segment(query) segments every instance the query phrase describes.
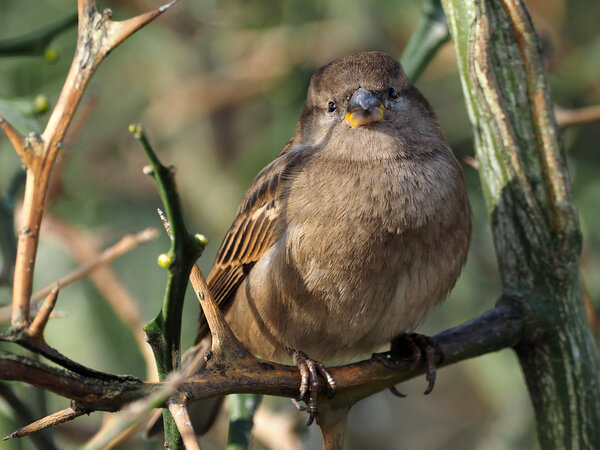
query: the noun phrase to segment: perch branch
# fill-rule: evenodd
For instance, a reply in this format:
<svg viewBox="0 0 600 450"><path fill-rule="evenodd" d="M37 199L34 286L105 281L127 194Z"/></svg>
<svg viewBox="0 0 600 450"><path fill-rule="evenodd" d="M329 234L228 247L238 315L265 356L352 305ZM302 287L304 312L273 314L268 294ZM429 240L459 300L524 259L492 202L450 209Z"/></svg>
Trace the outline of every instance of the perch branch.
<svg viewBox="0 0 600 450"><path fill-rule="evenodd" d="M76 401L87 412L98 411L117 411L129 402L140 399L161 388L165 383L144 383L132 377L97 378L91 374L79 374L48 366L32 359L8 354L4 351L0 356L0 380L22 381ZM185 394L188 402L233 393L251 393L281 396L291 398L297 396L300 380L297 368L253 358L246 364L219 363L218 358L210 358L206 368L186 378L177 392ZM455 363L459 361L517 345L522 340L523 326L520 314L509 304L502 304L471 321L436 335L446 358L440 367ZM329 368L337 383L336 395L329 400L325 394L321 399L322 404L338 408L354 404L361 399L425 372L424 364L412 369L412 355L399 356L388 353L374 355L371 359L348 365ZM398 362L398 368L392 369L383 364L382 359L392 359Z"/></svg>

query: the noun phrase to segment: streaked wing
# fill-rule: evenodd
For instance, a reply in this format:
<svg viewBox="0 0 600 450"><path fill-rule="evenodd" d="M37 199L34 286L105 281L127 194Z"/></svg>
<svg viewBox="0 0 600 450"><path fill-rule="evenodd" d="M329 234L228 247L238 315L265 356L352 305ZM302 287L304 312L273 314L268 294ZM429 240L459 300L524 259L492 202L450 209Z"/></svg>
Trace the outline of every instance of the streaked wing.
<svg viewBox="0 0 600 450"><path fill-rule="evenodd" d="M292 150L285 148L276 159L262 170L253 181L240 206L236 217L222 243L207 279L213 297L223 311L227 304L234 295L237 288L254 264L277 239L280 233L279 221L282 207L282 201L290 180L301 167L308 153L297 147ZM197 342L205 336L208 330L204 317L201 313Z"/></svg>

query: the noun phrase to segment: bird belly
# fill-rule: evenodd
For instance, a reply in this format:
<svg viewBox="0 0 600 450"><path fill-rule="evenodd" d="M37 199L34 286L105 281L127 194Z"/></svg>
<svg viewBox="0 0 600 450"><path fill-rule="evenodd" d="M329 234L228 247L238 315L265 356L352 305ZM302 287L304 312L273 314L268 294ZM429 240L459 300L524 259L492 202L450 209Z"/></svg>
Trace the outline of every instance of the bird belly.
<svg viewBox="0 0 600 450"><path fill-rule="evenodd" d="M289 363L289 349L302 350L311 357L329 364L343 363L369 355L401 333L414 331L433 307L443 301L455 282L466 257L470 232L469 209L462 191L457 197L440 178L423 175L416 184L401 178L398 167L384 170L376 166L369 168L361 166L358 172L343 173L340 177L348 186L333 185L315 171L297 177L294 192L287 200L285 219L289 217L278 240L256 263L238 289L229 313L234 331L250 351L266 359Z"/></svg>
<svg viewBox="0 0 600 450"><path fill-rule="evenodd" d="M350 239L355 245L344 245L345 240L337 239L326 252L298 252L286 246L283 240L274 245L253 268L238 290L228 314L233 331L252 353L265 359L289 363L289 349L300 349L313 358L329 364L337 364L364 357L384 346L400 333L413 331L424 319L429 311L444 299L458 276L463 260L455 254L440 255L438 249L424 245L421 236L409 235L396 235L383 238L370 237L371 246L357 239ZM295 237L291 228L289 239L304 241L306 237Z"/></svg>

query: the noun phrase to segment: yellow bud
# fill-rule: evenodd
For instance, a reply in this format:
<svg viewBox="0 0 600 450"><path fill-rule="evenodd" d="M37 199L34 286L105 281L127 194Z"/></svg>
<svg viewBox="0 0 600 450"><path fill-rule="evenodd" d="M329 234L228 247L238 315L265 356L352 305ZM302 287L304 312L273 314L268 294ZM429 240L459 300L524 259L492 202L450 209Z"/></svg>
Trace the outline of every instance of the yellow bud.
<svg viewBox="0 0 600 450"><path fill-rule="evenodd" d="M45 61L49 63L53 63L57 60L59 55L57 50L55 48L49 47L44 51L44 55L43 56Z"/></svg>
<svg viewBox="0 0 600 450"><path fill-rule="evenodd" d="M194 236L199 242L204 248L208 243L208 239L202 234L198 234L198 233L194 235Z"/></svg>
<svg viewBox="0 0 600 450"><path fill-rule="evenodd" d="M46 96L42 94L39 95L34 98L34 105L35 111L39 114L41 114L45 112L49 109L49 104L48 100Z"/></svg>
<svg viewBox="0 0 600 450"><path fill-rule="evenodd" d="M157 261L159 266L167 269L171 267L174 261L174 258L172 254L168 253L163 253L158 256L158 257Z"/></svg>

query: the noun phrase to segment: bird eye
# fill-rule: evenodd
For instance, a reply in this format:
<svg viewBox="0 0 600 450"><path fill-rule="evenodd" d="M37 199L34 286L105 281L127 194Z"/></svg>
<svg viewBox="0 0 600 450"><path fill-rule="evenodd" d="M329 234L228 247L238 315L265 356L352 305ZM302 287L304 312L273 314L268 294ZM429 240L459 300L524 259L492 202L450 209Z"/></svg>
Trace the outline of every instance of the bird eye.
<svg viewBox="0 0 600 450"><path fill-rule="evenodd" d="M329 101L328 106L328 112L332 112L336 110L336 105L333 101Z"/></svg>
<svg viewBox="0 0 600 450"><path fill-rule="evenodd" d="M392 86L389 90L389 95L392 99L396 99L400 96Z"/></svg>

